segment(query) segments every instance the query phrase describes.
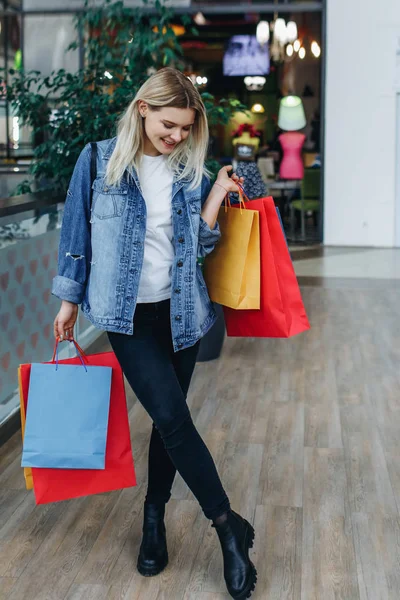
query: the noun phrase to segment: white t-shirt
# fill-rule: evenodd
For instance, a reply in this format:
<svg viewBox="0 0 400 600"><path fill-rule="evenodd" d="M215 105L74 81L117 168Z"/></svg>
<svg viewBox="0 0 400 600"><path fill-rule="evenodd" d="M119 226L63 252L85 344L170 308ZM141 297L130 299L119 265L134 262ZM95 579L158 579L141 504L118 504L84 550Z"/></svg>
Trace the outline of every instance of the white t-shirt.
<svg viewBox="0 0 400 600"><path fill-rule="evenodd" d="M163 155L155 157L144 155L141 162L138 175L147 211L147 222L143 266L139 286L137 303L146 303L162 301L171 297L171 274L174 257L172 211L172 195L173 175L167 164L167 158Z"/></svg>

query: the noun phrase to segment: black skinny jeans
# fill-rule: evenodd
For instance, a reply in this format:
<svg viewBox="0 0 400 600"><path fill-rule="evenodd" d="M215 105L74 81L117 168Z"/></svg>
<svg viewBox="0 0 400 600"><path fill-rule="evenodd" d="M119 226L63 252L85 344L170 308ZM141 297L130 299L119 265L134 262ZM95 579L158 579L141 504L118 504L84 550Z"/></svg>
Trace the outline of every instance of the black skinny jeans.
<svg viewBox="0 0 400 600"><path fill-rule="evenodd" d="M134 331L132 335L107 332L112 347L127 379L137 397L153 421L153 425L149 449L147 502L156 503L166 503L170 499L173 482L177 470L199 502L206 517L213 520L220 516L230 508L229 500L223 488L213 460L209 451L194 425L186 402L186 398L196 361L199 343L194 346L175 353L173 349L170 322L170 300L160 302L137 305L134 318Z"/></svg>

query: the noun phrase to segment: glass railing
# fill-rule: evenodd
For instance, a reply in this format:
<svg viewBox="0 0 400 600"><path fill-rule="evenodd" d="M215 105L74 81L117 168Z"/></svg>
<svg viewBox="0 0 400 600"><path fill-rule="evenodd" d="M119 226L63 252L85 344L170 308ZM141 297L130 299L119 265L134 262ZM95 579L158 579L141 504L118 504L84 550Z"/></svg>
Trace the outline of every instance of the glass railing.
<svg viewBox="0 0 400 600"><path fill-rule="evenodd" d="M55 198L48 194L30 194L0 201L0 399L0 442L2 426L19 410L18 381L18 366L23 363L44 362L51 359L54 343L53 322L60 306L60 300L51 295L52 278L57 274L57 259L60 230L63 212L63 198ZM99 336L99 333L80 313L75 330L75 336L82 346L89 345ZM74 355L72 344L62 343L60 355L63 358Z"/></svg>

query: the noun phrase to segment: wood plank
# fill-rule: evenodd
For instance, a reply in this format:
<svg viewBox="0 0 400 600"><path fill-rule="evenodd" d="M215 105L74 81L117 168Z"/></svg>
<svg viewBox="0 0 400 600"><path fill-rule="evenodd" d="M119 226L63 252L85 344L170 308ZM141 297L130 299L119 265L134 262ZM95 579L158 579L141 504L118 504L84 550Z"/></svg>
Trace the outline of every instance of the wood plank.
<svg viewBox="0 0 400 600"><path fill-rule="evenodd" d="M5 600L8 598L11 591L17 580L16 578L6 577L0 577L0 600Z"/></svg>
<svg viewBox="0 0 400 600"><path fill-rule="evenodd" d="M258 574L258 581L254 597L263 598L270 600L299 600L301 591L302 539L302 508L271 506L257 506L255 517L255 528L256 536L252 559L257 566Z"/></svg>
<svg viewBox="0 0 400 600"><path fill-rule="evenodd" d="M332 361L324 359L324 364L317 368L313 367L308 369L307 374L305 392L305 430L304 445L308 447L335 448L339 448L343 447L341 428L340 415L337 390L336 385L336 379Z"/></svg>
<svg viewBox="0 0 400 600"><path fill-rule="evenodd" d="M122 549L131 533L132 525L135 520L142 520L142 510L145 491L142 485L140 491L136 488L129 488L122 491L110 514L102 527L101 531L74 581L79 584L99 584L104 585L110 583L110 575L114 568Z"/></svg>
<svg viewBox="0 0 400 600"><path fill-rule="evenodd" d="M24 490L26 489L24 476L23 471L21 467L21 450L17 455L15 459L11 462L8 465L3 471L0 476L0 489L11 489Z"/></svg>
<svg viewBox="0 0 400 600"><path fill-rule="evenodd" d="M17 510L20 505L25 499L28 493L26 490L18 490L0 489L0 540L2 537L2 530L6 525L11 517Z"/></svg>
<svg viewBox="0 0 400 600"><path fill-rule="evenodd" d="M0 446L0 477L1 477L6 468L19 456L21 456L21 432L17 431L4 445Z"/></svg>
<svg viewBox="0 0 400 600"><path fill-rule="evenodd" d="M357 573L348 503L346 495L346 476L343 451L339 449L317 449L305 448L304 480L303 536L302 547L302 577L301 600L308 600L359 600Z"/></svg>
<svg viewBox="0 0 400 600"><path fill-rule="evenodd" d="M36 600L63 600L72 584L81 566L95 542L105 521L117 500L119 492L80 499L56 505L62 513L58 521L53 523L50 531L29 561L23 572L19 572L19 579L10 596L10 600L22 600L32 598ZM20 565L20 561L13 560L14 569L16 564Z"/></svg>
<svg viewBox="0 0 400 600"><path fill-rule="evenodd" d="M270 405L266 436L266 440L263 451L263 459L259 483L258 504L271 504L284 506L301 507L303 502L302 496L303 492L303 456L304 434L304 406L300 403L289 401L285 403L274 402Z"/></svg>
<svg viewBox="0 0 400 600"><path fill-rule="evenodd" d="M226 600L227 596L227 594L207 592L187 592L184 597L184 600Z"/></svg>
<svg viewBox="0 0 400 600"><path fill-rule="evenodd" d="M352 512L371 513L379 512L389 515L397 515L398 511L395 497L387 466L386 458L377 426L375 417L370 414L368 407L361 405L341 409L341 416L344 442L346 450L345 455L348 488Z"/></svg>
<svg viewBox="0 0 400 600"><path fill-rule="evenodd" d="M30 561L35 555L40 546L46 539L62 514L64 508L59 504L37 506L32 513L19 523L11 540L2 540L0 543L0 576L11 577L19 577L26 568Z"/></svg>
<svg viewBox="0 0 400 600"><path fill-rule="evenodd" d="M21 522L27 522L28 517L32 514L35 509L35 501L33 492L31 491L26 493L25 497L22 502L15 506L15 510L3 524L2 528L0 530L0 549L2 541L3 545L7 540L11 540L14 536L16 531L20 526ZM20 494L23 492L13 490L8 493L16 494Z"/></svg>
<svg viewBox="0 0 400 600"><path fill-rule="evenodd" d="M71 588L69 593L65 598L65 600L108 600L109 586L105 585L74 584Z"/></svg>
<svg viewBox="0 0 400 600"><path fill-rule="evenodd" d="M353 513L352 517L355 553L357 564L358 581L360 594L360 600L381 599L389 600L389 593L385 571L383 549L380 543L379 532L380 527L379 516L375 517L362 513Z"/></svg>

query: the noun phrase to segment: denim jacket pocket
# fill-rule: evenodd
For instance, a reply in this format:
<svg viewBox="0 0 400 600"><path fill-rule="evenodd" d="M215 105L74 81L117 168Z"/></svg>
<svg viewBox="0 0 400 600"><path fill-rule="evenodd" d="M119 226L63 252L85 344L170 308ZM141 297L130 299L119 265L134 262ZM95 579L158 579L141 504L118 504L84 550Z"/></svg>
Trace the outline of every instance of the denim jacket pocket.
<svg viewBox="0 0 400 600"><path fill-rule="evenodd" d="M127 185L113 186L107 186L104 181L104 178L94 180L92 187L93 191L92 208L92 214L99 219L108 219L122 216L125 206L128 190Z"/></svg>

